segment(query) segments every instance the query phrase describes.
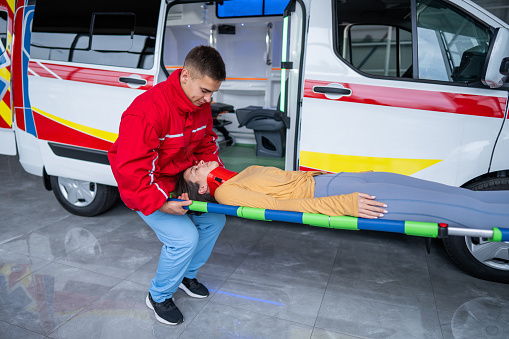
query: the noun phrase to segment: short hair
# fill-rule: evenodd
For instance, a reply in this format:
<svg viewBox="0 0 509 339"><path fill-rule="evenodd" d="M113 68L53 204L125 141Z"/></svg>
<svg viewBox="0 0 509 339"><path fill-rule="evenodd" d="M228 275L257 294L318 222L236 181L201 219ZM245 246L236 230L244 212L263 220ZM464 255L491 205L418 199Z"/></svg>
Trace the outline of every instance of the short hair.
<svg viewBox="0 0 509 339"><path fill-rule="evenodd" d="M203 78L201 77L207 76L217 81L224 81L226 77L225 64L219 52L215 49L213 47L201 45L193 48L187 55L184 62L184 68L190 71L192 77Z"/></svg>
<svg viewBox="0 0 509 339"><path fill-rule="evenodd" d="M174 191L176 197L180 197L183 193L187 193L190 200L197 201L217 203L215 199L210 193L206 193L202 194L198 193L199 188L199 184L191 181L186 181L184 177L184 172L181 172L177 178Z"/></svg>

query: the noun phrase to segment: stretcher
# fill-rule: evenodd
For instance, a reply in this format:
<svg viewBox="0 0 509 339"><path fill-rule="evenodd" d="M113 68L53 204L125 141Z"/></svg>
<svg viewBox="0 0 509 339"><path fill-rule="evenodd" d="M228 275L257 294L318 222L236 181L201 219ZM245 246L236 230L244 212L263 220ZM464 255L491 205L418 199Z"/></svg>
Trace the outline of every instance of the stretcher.
<svg viewBox="0 0 509 339"><path fill-rule="evenodd" d="M306 224L312 226L349 230L363 230L380 231L405 234L407 235L434 238L444 238L448 236L464 236L485 238L491 241L498 242L509 241L509 228L475 229L470 228L450 227L445 223L439 223L408 221L403 221L384 219L369 219L346 216L331 216L320 214L275 210L238 206L222 205L222 204L194 201L191 205L183 207L186 209L197 212L206 212L223 214L247 219L271 221L279 221ZM168 199L175 201L183 201L178 199Z"/></svg>

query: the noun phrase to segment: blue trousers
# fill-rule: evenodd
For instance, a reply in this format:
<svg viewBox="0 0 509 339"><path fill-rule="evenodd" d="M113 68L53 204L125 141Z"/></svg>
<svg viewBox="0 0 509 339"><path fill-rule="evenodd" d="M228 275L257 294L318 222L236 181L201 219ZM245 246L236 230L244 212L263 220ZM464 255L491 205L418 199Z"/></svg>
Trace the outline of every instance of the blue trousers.
<svg viewBox="0 0 509 339"><path fill-rule="evenodd" d="M141 217L154 231L163 244L155 277L152 279L149 291L155 302L161 302L171 297L177 289L184 277L191 279L196 278L197 271L208 260L217 239L225 224L226 218L223 214L206 213L199 215L172 215L156 211L147 217L138 211Z"/></svg>

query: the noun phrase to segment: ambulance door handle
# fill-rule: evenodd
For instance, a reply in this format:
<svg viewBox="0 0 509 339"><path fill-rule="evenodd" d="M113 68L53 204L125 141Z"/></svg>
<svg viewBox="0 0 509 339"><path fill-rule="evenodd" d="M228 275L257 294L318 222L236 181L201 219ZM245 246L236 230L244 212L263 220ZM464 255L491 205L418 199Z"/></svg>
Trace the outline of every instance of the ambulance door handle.
<svg viewBox="0 0 509 339"><path fill-rule="evenodd" d="M320 86L315 86L314 88L313 86L313 91L319 93L327 94L346 95L351 95L351 89L343 88L328 87Z"/></svg>
<svg viewBox="0 0 509 339"><path fill-rule="evenodd" d="M130 77L120 77L119 80L121 82L134 85L143 86L147 84L147 80L143 79L134 78Z"/></svg>

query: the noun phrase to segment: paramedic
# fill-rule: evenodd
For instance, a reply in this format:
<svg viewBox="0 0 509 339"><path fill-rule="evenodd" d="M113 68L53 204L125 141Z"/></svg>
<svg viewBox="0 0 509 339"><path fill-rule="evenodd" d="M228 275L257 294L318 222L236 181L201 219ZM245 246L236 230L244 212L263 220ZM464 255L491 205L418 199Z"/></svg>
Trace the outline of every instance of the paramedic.
<svg viewBox="0 0 509 339"><path fill-rule="evenodd" d="M212 197L221 204L300 212L317 213L335 216L340 215L369 218L381 218L441 223L446 223L450 226L491 229L495 227L505 227L509 221L509 190L501 191L472 191L394 173L376 172L326 174L318 171L303 172L297 171L285 171L273 167L251 166L237 174L222 168L215 162L201 162L187 169L177 182L176 193L186 192L191 200L212 201ZM374 195L383 202L375 202ZM357 192L368 192L374 196Z"/></svg>
<svg viewBox="0 0 509 339"><path fill-rule="evenodd" d="M209 293L206 287L196 280L197 270L206 262L225 223L225 216L218 214L187 215L183 206L189 205L190 201L176 202L167 202L180 172L200 161L220 162L217 152L216 135L212 129L212 119L210 103L212 94L218 90L226 75L224 63L220 54L213 47L199 46L192 49L185 58L183 69L175 70L167 80L155 86L137 97L122 115L118 138L109 151L108 155L112 170L118 185L121 198L128 207L136 211L153 230L163 244L155 276L152 280L146 300L147 306L154 311L156 319L165 324L175 325L183 322L183 315L174 303L173 295L179 287L192 297L205 298ZM185 199L185 194L179 197Z"/></svg>

